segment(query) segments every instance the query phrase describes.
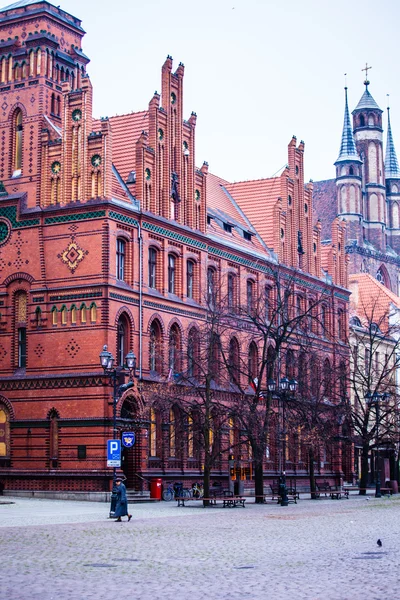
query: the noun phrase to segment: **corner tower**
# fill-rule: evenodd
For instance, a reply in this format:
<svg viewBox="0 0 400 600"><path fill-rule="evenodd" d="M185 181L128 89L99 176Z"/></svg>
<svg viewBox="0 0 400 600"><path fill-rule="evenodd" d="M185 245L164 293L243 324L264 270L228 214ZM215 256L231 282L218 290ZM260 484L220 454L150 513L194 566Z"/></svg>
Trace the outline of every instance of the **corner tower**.
<svg viewBox="0 0 400 600"><path fill-rule="evenodd" d="M0 179L6 188L13 192L27 191L27 206L33 207L41 204L41 191L42 133L47 131L52 141L60 140L65 98L63 87L73 90L81 89L86 73L86 66L89 60L81 51L81 43L84 32L80 20L46 1L20 0L0 10L0 87L1 103L0 126L0 141L2 158L0 162Z"/></svg>
<svg viewBox="0 0 400 600"><path fill-rule="evenodd" d="M382 111L370 93L368 87L370 83L367 78L364 82L365 90L358 104L352 113L354 134L357 151L363 162L362 168L363 218L363 237L372 243L381 252L386 252L386 226L387 218L386 211L383 157L383 144Z"/></svg>
<svg viewBox="0 0 400 600"><path fill-rule="evenodd" d="M362 240L362 228L361 224L362 216L362 161L357 152L349 115L347 92L347 86L345 89L345 106L343 127L341 144L338 158L335 163L336 171L336 183L337 213L339 217L345 218L348 223L348 238L356 240L359 244Z"/></svg>

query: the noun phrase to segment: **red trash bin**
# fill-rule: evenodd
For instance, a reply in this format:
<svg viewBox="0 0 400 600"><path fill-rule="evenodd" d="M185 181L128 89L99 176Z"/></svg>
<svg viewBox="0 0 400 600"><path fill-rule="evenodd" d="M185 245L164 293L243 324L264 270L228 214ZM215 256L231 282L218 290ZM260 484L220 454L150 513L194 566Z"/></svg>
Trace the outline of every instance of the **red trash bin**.
<svg viewBox="0 0 400 600"><path fill-rule="evenodd" d="M150 482L150 497L153 499L161 500L162 494L162 479L160 478L152 478Z"/></svg>

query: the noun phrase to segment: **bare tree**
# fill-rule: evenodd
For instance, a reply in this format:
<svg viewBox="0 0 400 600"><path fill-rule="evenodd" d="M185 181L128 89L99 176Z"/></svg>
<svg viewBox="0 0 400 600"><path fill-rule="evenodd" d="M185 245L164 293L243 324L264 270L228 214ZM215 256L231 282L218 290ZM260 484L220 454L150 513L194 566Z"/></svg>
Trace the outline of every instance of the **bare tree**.
<svg viewBox="0 0 400 600"><path fill-rule="evenodd" d="M400 365L400 325L397 312L388 307L382 311L382 304L379 298L371 299L369 303L358 307L357 314L352 316L349 343L351 350L350 378L351 398L349 407L354 443L361 446L361 461L360 494L365 494L368 483L369 462L371 450L376 449L384 443L389 443L398 448L399 440L398 415L398 395L396 383L396 372Z"/></svg>

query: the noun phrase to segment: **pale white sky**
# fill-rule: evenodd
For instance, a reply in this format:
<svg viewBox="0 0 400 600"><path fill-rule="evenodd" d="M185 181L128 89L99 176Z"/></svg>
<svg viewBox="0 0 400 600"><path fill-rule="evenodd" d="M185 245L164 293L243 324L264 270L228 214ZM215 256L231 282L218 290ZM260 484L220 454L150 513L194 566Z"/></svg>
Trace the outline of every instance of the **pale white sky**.
<svg viewBox="0 0 400 600"><path fill-rule="evenodd" d="M184 117L189 118L191 111L197 112L196 143L196 162L199 167L206 159L212 172L231 181L270 177L287 162L287 146L293 134L305 141L305 180L334 178L334 163L339 152L344 110L344 72L347 76L350 111L355 107L364 90L365 73L361 71L367 61L373 67L369 73L370 91L381 108L386 110L388 92L390 96L392 131L400 160L400 92L398 27L400 22L400 1L393 0L202 0L57 0L63 9L81 19L86 33L82 48L91 60L88 69L94 88L94 113L96 117L145 110L155 90L161 91L161 67L168 53L174 58L174 71L182 61L185 65L184 90Z"/></svg>

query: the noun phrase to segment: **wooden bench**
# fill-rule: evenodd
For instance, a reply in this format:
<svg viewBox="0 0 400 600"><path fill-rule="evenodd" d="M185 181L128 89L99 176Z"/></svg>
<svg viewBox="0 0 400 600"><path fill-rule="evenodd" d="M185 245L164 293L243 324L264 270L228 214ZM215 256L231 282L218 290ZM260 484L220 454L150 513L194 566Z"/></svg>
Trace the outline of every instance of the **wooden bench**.
<svg viewBox="0 0 400 600"><path fill-rule="evenodd" d="M243 506L241 507L245 508L245 505L246 499L241 496L227 496L223 498L223 508L227 507L231 508L232 507Z"/></svg>
<svg viewBox="0 0 400 600"><path fill-rule="evenodd" d="M299 499L299 493L296 488L290 487L286 487L287 496L288 498L288 502L293 502L297 505L297 499ZM277 504L281 503L281 496L279 492L279 485L274 484L270 484L270 486L272 494L272 500L278 499L277 500Z"/></svg>

